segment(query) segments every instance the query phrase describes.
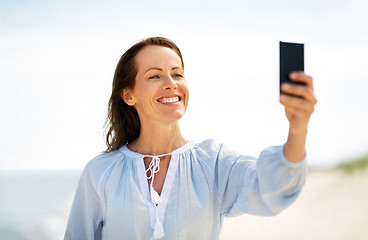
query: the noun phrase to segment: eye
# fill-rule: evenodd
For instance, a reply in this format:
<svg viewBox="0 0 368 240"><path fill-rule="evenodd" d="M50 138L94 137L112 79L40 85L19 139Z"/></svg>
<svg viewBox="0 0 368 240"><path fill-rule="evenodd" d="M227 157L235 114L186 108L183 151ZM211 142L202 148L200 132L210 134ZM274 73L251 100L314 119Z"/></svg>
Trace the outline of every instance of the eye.
<svg viewBox="0 0 368 240"><path fill-rule="evenodd" d="M149 79L159 79L160 78L159 75L154 75L148 78Z"/></svg>
<svg viewBox="0 0 368 240"><path fill-rule="evenodd" d="M174 73L173 78L183 78L183 75L178 73L176 74L175 75Z"/></svg>

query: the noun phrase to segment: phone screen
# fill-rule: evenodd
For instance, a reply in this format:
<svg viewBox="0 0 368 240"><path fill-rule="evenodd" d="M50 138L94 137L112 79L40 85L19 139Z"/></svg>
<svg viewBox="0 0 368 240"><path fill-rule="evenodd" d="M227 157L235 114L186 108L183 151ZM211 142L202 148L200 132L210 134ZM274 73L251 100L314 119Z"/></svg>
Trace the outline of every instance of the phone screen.
<svg viewBox="0 0 368 240"><path fill-rule="evenodd" d="M304 71L304 44L297 43L283 42L280 41L280 94L281 92L281 84L285 83L286 82L292 82L289 78L289 74L294 71ZM299 83L293 82L291 83L298 84L305 84L303 83Z"/></svg>

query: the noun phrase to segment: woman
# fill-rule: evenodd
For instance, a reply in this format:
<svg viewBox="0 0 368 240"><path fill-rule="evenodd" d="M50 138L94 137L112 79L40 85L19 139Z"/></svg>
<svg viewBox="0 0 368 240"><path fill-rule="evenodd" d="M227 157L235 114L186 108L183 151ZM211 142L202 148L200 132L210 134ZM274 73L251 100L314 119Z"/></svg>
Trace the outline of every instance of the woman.
<svg viewBox="0 0 368 240"><path fill-rule="evenodd" d="M284 145L265 149L257 160L251 157L237 154L210 140L197 144L187 141L181 134L178 122L187 108L189 92L184 75L184 65L181 53L177 46L168 39L156 37L144 40L134 45L121 58L115 71L112 94L109 102L108 119L107 148L106 152L90 161L83 171L76 193L64 239L218 239L224 217L246 213L258 215L275 215L288 206L295 200L304 184L306 175L305 144L308 122L316 102L313 92L312 79L300 71L291 75L292 80L306 83L306 85L286 85L281 88L284 93L279 100L284 106L290 125L288 140Z"/></svg>

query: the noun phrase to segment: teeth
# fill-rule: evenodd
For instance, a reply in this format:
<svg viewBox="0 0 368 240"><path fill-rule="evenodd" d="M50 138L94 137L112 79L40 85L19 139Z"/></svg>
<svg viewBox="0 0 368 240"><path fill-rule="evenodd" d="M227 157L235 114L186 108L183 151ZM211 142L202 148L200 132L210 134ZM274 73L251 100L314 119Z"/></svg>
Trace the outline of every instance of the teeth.
<svg viewBox="0 0 368 240"><path fill-rule="evenodd" d="M179 97L172 97L170 98L163 98L159 100L159 102L166 103L171 103L178 102L179 101Z"/></svg>

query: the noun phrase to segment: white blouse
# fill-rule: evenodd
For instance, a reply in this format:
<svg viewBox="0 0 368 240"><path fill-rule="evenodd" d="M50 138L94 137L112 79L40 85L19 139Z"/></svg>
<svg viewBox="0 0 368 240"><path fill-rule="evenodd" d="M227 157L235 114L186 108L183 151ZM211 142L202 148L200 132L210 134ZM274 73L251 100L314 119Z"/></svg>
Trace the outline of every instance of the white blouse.
<svg viewBox="0 0 368 240"><path fill-rule="evenodd" d="M80 179L69 218L65 235L65 239L69 240L116 239L137 239L141 240L154 239L190 240L218 239L224 217L231 217L246 213L257 215L275 215L295 201L305 182L307 170L306 159L296 163L288 161L283 154L283 146L270 147L262 151L258 159L230 151L221 144L217 144L212 140L207 140L197 145L191 142L172 152L168 170L160 196L155 200L146 177L146 171L143 158L147 156L131 151L125 146L116 151L102 154L91 160L85 168Z"/></svg>

